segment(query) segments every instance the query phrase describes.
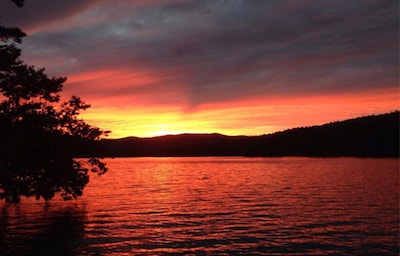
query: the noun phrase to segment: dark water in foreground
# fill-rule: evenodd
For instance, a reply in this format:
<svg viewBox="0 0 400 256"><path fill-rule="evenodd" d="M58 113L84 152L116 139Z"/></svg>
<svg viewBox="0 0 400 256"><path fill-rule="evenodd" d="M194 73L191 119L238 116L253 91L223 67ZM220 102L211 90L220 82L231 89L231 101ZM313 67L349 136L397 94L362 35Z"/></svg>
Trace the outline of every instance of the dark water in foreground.
<svg viewBox="0 0 400 256"><path fill-rule="evenodd" d="M0 255L180 255L395 255L399 253L399 159L307 158L211 158L142 158L106 159L110 169L106 175L101 177L93 176L82 198L67 203L57 199L46 205L43 201L24 200L18 206L0 204Z"/></svg>

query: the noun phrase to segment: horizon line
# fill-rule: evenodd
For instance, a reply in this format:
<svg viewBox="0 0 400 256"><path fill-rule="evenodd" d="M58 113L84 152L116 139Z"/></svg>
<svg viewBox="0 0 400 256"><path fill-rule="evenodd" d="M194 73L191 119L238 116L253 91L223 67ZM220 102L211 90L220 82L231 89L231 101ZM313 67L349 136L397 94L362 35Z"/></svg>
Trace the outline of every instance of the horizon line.
<svg viewBox="0 0 400 256"><path fill-rule="evenodd" d="M141 137L133 135L124 137L112 138L107 137L101 138L101 140L105 140L109 139L110 140L127 139L131 138L144 139L149 139L165 137L179 136L188 135L213 135L229 137L256 137L261 136L270 135L291 130L296 129L316 127L322 126L335 123L348 121L357 119L384 115L398 113L400 114L400 109L396 110L395 110L378 114L371 114L345 119L327 122L327 123L318 124L314 124L306 126L301 126L289 128L269 133L258 134L252 135L246 135L242 134L234 135L229 135L217 132L208 132L202 133L190 132L172 133L160 135L145 137ZM399 121L400 123L400 118Z"/></svg>

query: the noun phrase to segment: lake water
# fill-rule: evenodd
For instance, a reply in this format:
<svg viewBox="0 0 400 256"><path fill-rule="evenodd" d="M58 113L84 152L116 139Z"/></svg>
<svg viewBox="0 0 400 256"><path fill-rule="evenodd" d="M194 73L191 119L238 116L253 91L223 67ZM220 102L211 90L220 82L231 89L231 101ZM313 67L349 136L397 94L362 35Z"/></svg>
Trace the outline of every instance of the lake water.
<svg viewBox="0 0 400 256"><path fill-rule="evenodd" d="M42 201L24 199L19 205L6 205L0 202L0 255L313 255L399 255L399 159L311 158L253 158L231 157L205 157L201 158L128 158L106 159L110 171L101 177L93 175L82 197L77 200L67 202L57 199L46 204Z"/></svg>

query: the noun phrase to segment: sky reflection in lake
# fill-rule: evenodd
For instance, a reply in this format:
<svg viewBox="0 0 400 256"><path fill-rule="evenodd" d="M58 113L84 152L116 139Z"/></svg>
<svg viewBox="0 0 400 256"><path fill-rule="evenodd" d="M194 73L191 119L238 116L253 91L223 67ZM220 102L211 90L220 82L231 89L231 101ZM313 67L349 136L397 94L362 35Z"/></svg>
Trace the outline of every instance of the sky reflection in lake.
<svg viewBox="0 0 400 256"><path fill-rule="evenodd" d="M107 255L224 254L264 254L324 254L357 255L374 254L397 255L399 236L398 230L399 213L398 159L308 158L142 158L106 159L111 171L102 177L92 176L83 198L70 202L63 202L57 199L46 205L42 201L25 200L19 205L1 205L0 240L0 255L42 255L55 252L59 255Z"/></svg>

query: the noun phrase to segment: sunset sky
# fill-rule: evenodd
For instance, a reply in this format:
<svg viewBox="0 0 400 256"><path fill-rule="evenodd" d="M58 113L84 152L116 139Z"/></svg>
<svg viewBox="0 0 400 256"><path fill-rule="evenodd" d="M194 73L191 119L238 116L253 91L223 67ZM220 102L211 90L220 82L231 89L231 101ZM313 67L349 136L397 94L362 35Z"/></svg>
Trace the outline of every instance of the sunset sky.
<svg viewBox="0 0 400 256"><path fill-rule="evenodd" d="M7 26L17 26L28 34L22 45L22 60L37 67L45 67L48 75L68 77L63 92L64 96L77 95L92 106L82 117L90 123L112 132L109 137L116 138L130 136L147 137L165 134L190 133L221 133L229 135L259 135L295 127L314 125L366 115L384 113L399 109L399 1L395 0L197 0L57 0L26 0L24 8L18 8L10 1L0 1L0 24Z"/></svg>

